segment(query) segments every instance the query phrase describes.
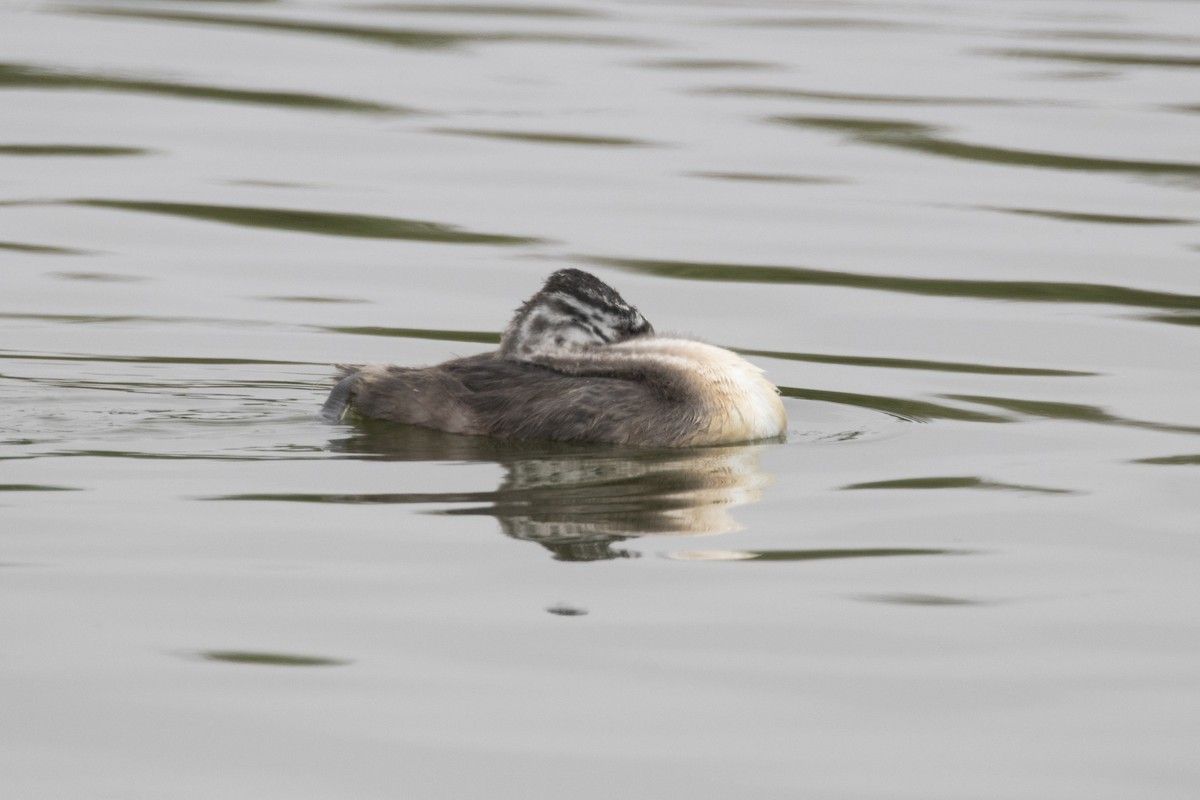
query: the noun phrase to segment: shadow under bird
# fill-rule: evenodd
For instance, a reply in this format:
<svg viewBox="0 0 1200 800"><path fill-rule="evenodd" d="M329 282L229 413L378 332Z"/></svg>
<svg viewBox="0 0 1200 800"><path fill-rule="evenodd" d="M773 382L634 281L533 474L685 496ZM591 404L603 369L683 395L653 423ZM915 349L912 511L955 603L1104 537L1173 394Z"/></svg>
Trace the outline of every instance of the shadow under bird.
<svg viewBox="0 0 1200 800"><path fill-rule="evenodd" d="M781 437L786 429L786 414L777 388L764 377L761 370L731 351L689 338L656 335L651 324L612 288L584 270L564 269L553 273L538 292L518 309L495 351L419 368L388 365L339 366L340 379L322 409L321 419L337 423L350 411L369 418L417 425L454 433L514 439L612 443L664 447L715 445Z"/></svg>

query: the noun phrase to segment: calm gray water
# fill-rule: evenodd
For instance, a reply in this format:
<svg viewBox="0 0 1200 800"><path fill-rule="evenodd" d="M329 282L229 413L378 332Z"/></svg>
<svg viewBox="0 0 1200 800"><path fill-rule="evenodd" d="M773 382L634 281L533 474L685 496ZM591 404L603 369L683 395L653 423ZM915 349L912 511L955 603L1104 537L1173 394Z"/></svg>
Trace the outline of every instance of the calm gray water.
<svg viewBox="0 0 1200 800"><path fill-rule="evenodd" d="M1183 1L567 2L532 5L132 0L7 1L0 12L0 796L16 798L830 798L834 800L1102 800L1195 798L1200 730L1200 370L1200 3ZM323 425L314 420L335 362L429 363L490 349L514 308L556 267L593 269L663 329L741 350L783 388L791 420L787 443L671 452L494 442L384 425Z"/></svg>

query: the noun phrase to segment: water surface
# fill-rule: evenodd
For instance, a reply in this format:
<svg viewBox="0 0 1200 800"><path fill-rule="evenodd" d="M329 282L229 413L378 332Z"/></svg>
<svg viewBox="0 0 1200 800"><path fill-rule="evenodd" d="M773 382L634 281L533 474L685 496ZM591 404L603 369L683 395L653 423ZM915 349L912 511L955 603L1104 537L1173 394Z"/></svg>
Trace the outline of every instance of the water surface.
<svg viewBox="0 0 1200 800"><path fill-rule="evenodd" d="M1200 117L1196 99L1200 14L1192 2L710 2L398 3L39 0L0 8L0 553L0 791L5 797L834 798L1193 798L1200 775L1193 752L1200 733L1200 548L1197 541ZM499 442L388 425L315 421L336 363L432 363L493 348L512 311L558 266L587 268L615 286L656 325L741 351L780 385L790 417L787 442L680 451Z"/></svg>

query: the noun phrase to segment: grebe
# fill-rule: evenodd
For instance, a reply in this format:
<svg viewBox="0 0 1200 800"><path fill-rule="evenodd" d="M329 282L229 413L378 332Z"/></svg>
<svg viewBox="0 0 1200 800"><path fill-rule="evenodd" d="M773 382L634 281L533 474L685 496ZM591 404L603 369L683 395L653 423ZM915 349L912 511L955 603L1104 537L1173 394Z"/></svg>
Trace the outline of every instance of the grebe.
<svg viewBox="0 0 1200 800"><path fill-rule="evenodd" d="M552 273L541 290L519 308L503 334L499 350L420 369L387 365L339 366L340 379L322 409L321 419L337 423L349 409L369 418L412 424L454 433L532 440L599 442L666 447L713 445L780 437L786 429L786 414L777 388L764 377L761 370L729 350L687 338L657 336L650 323L612 288L584 270L565 269Z"/></svg>

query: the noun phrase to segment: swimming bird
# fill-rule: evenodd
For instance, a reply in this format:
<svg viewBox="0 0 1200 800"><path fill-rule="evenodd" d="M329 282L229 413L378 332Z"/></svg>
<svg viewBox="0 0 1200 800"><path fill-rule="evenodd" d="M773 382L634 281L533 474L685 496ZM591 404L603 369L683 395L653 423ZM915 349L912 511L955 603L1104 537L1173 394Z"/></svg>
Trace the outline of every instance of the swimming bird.
<svg viewBox="0 0 1200 800"><path fill-rule="evenodd" d="M455 433L529 440L612 443L665 447L714 445L780 437L786 430L786 414L777 389L758 368L731 351L690 338L656 335L651 323L611 287L586 271L564 268L550 275L542 288L518 309L502 336L498 350L426 367L404 367L391 365L339 366L340 379L320 412L323 420L338 423L349 410L373 419L412 424Z"/></svg>

